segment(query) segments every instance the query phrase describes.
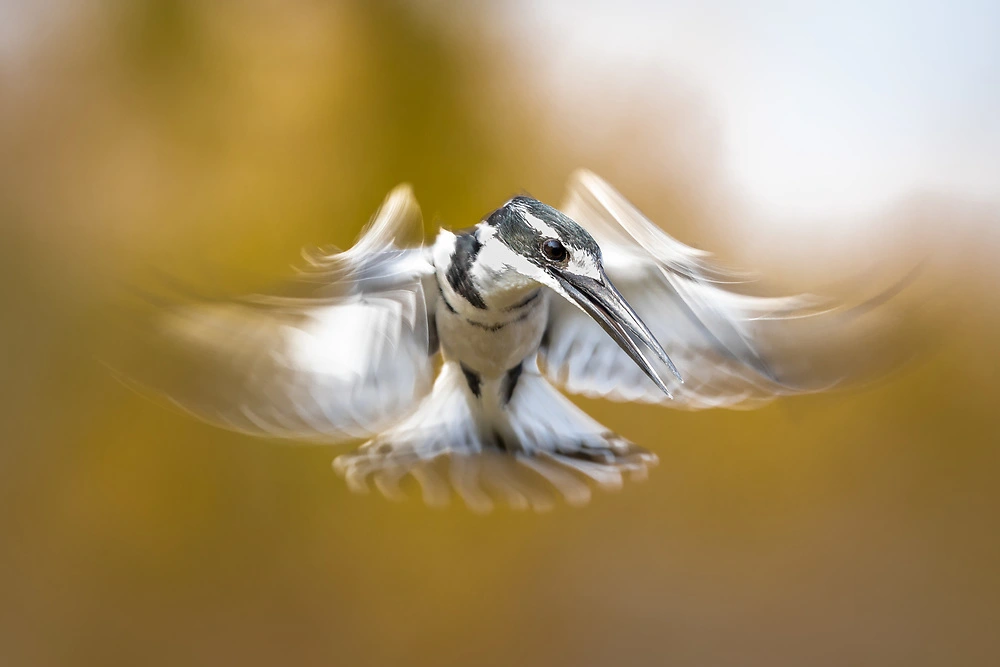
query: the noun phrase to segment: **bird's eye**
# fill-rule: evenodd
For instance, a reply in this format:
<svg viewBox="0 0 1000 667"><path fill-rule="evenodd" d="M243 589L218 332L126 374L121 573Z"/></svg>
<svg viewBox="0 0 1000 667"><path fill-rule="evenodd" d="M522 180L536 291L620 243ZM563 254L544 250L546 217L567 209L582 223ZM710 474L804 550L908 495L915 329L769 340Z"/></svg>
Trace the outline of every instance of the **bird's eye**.
<svg viewBox="0 0 1000 667"><path fill-rule="evenodd" d="M567 258L568 253L564 245L558 239L546 239L541 245L542 253L550 260L557 262L562 262Z"/></svg>

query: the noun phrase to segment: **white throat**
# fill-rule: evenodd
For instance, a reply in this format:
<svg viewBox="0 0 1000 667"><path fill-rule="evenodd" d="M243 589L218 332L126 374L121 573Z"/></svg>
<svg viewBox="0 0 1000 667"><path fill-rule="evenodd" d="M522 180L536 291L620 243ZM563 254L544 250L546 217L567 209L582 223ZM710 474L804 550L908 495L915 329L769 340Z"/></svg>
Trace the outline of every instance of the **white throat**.
<svg viewBox="0 0 1000 667"><path fill-rule="evenodd" d="M472 279L480 290L484 299L491 308L508 308L520 302L536 289L542 286L532 275L541 270L495 237L497 229L485 224L480 224L478 228L478 237L482 247L471 269Z"/></svg>

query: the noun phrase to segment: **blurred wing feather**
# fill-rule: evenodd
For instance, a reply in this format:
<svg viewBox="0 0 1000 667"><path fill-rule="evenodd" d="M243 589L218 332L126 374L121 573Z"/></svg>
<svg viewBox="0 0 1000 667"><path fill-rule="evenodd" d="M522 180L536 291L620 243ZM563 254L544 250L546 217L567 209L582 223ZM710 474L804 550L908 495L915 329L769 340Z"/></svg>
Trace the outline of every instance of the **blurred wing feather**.
<svg viewBox="0 0 1000 667"><path fill-rule="evenodd" d="M428 318L437 292L424 286L434 271L423 248L402 248L397 245L404 236L421 227L419 209L408 186L399 186L388 197L354 247L341 253L314 253L296 279L267 295L256 295L233 301L204 301L173 306L155 317L153 346L135 383L156 390L184 409L221 426L258 435L333 442L371 436L407 414L429 390L433 377L434 338Z"/></svg>
<svg viewBox="0 0 1000 667"><path fill-rule="evenodd" d="M732 287L746 276L722 269L711 261L711 255L681 243L654 225L618 192L594 174L582 170L573 175L562 211L589 230L601 245L607 274L662 344L685 380L670 387L675 399L666 397L595 322L563 299L553 299L549 327L542 351L548 376L569 392L621 401L661 403L678 408L751 407L779 395L822 390L834 385L851 373L845 360L863 364L861 354L845 355L858 338L879 325L879 319L866 317L872 310L836 308L830 301L809 295L766 297L741 294Z"/></svg>

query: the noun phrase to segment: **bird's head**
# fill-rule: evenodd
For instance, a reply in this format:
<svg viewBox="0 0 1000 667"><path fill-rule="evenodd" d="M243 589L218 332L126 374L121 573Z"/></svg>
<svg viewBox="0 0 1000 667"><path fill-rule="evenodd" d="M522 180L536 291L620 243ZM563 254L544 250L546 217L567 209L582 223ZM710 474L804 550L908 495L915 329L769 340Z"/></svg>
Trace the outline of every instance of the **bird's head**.
<svg viewBox="0 0 1000 667"><path fill-rule="evenodd" d="M680 379L679 375L660 344L607 276L603 265L601 248L593 237L580 225L558 210L530 197L517 196L488 216L478 229L477 237L482 245L480 254L484 267L503 267L506 281L546 286L581 309L603 328L658 387L670 394L650 358L650 354Z"/></svg>

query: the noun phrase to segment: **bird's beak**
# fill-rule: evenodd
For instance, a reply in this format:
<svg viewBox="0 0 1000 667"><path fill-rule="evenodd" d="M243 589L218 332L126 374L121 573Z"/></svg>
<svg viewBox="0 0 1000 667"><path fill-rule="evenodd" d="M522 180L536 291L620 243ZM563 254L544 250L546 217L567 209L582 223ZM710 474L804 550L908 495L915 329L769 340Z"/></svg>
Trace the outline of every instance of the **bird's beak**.
<svg viewBox="0 0 1000 667"><path fill-rule="evenodd" d="M680 382L684 381L660 344L621 294L602 271L599 279L568 273L555 273L556 278L573 301L598 323L656 385L670 398L670 392L643 350L643 346L657 357Z"/></svg>

